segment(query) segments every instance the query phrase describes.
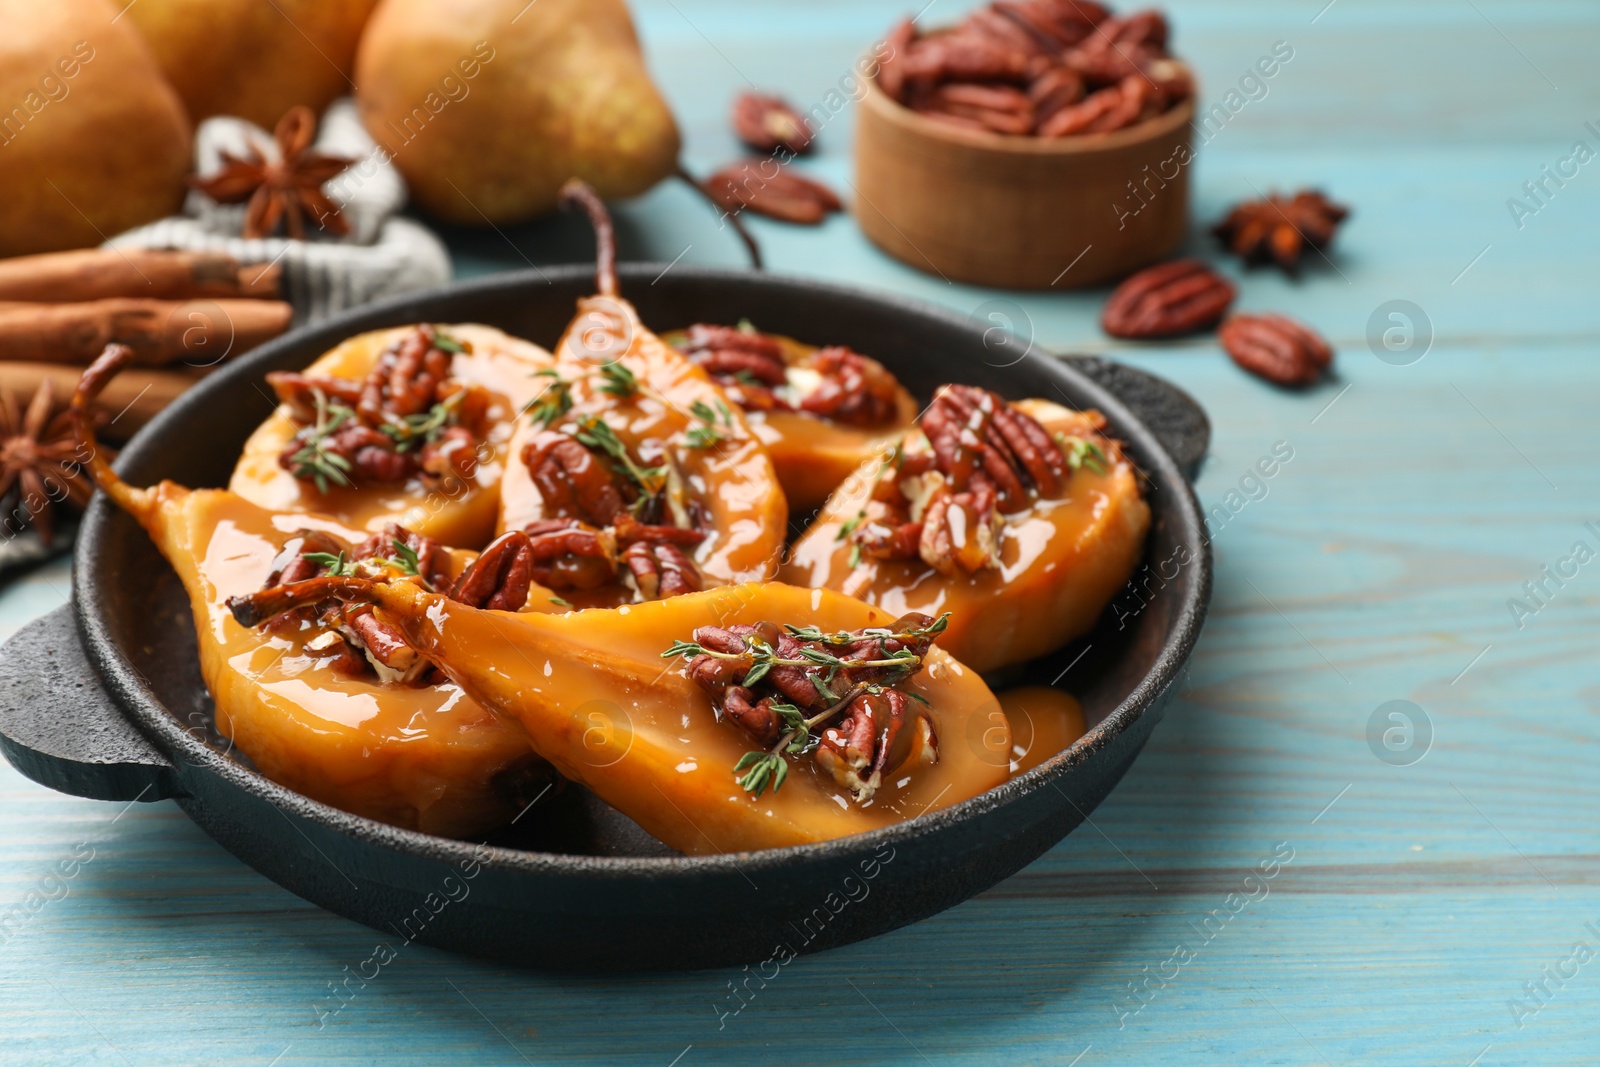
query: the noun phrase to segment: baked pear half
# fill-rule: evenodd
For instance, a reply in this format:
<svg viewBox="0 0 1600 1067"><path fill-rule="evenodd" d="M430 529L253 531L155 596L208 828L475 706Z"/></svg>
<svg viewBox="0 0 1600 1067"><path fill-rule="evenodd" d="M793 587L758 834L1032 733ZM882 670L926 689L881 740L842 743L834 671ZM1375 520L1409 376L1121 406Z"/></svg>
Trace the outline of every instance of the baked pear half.
<svg viewBox="0 0 1600 1067"><path fill-rule="evenodd" d="M214 701L216 728L267 777L290 789L346 811L397 826L453 837L479 836L508 823L554 779L549 765L532 752L522 731L499 720L368 612L350 612L338 601L310 605L259 630L239 627L226 606L230 598L331 573L408 576L429 588L449 589L474 554L448 551L436 541L395 525L373 534L315 513L272 510L229 490L191 490L168 480L146 489L127 485L111 470L93 437L89 406L108 380L132 358L132 350L114 345L86 372L73 398L73 414L88 467L98 487L142 525L181 580L192 607L203 679Z"/></svg>
<svg viewBox="0 0 1600 1067"><path fill-rule="evenodd" d="M377 533L392 522L452 546L480 548L494 536L500 489L517 411L543 388L537 372L550 366L553 358L541 348L487 326L422 324L369 332L344 341L301 372L274 372L266 377L281 404L248 440L228 486L237 494L274 512L316 512L354 529Z"/></svg>
<svg viewBox="0 0 1600 1067"><path fill-rule="evenodd" d="M536 580L580 608L645 602L716 586L775 577L787 523L787 503L773 465L751 425L706 372L652 333L618 292L610 221L602 203L584 186L570 188L567 200L591 214L600 247L597 294L580 301L576 317L557 346L553 366L540 372L543 387L518 424L500 494L500 531L527 533L526 552Z"/></svg>
<svg viewBox="0 0 1600 1067"><path fill-rule="evenodd" d="M996 394L970 385L943 386L913 432L863 465L833 495L793 549L781 575L786 582L844 592L893 613L951 614L940 645L974 670L989 671L1034 659L1091 630L1106 605L1129 579L1142 556L1150 519L1139 473L1105 430L1105 418L1096 411L1074 411L1045 400L1006 401Z"/></svg>

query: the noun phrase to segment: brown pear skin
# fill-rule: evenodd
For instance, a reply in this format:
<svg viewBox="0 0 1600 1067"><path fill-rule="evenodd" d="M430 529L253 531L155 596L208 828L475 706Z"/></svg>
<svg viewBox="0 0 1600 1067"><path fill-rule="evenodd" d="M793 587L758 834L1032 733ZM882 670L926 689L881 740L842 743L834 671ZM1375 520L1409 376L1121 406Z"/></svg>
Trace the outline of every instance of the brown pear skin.
<svg viewBox="0 0 1600 1067"><path fill-rule="evenodd" d="M564 181L581 177L607 199L639 195L673 172L680 147L679 131L665 100L651 79L626 5L618 0L385 0L369 23L358 54L356 78L363 122L376 141L391 153L419 205L441 219L469 225L520 221L554 210Z"/></svg>
<svg viewBox="0 0 1600 1067"><path fill-rule="evenodd" d="M140 0L127 7L127 16L148 41L160 66L177 90L195 123L215 115L238 116L270 131L289 108L304 104L320 114L335 98L353 91L349 78L362 29L378 0Z"/></svg>
<svg viewBox="0 0 1600 1067"><path fill-rule="evenodd" d="M0 0L0 181L0 257L99 245L110 236L177 211L185 195L184 177L191 165L191 129L180 98L163 76L143 38L108 0Z"/></svg>

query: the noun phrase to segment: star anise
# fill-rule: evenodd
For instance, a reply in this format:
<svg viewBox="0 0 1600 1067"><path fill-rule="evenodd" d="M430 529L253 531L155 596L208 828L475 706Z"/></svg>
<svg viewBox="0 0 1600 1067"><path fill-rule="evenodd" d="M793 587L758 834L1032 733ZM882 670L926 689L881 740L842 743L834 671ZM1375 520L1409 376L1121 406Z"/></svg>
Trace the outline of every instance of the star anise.
<svg viewBox="0 0 1600 1067"><path fill-rule="evenodd" d="M9 390L0 390L0 500L7 500L6 528L11 533L14 519L24 525L30 518L42 542L48 547L54 538L53 507L66 502L81 509L93 493L93 485L84 470L68 411L56 409L50 381L46 378L32 396L25 411L19 417L17 400Z"/></svg>
<svg viewBox="0 0 1600 1067"><path fill-rule="evenodd" d="M339 236L349 232L349 224L323 189L324 184L353 164L355 159L310 151L317 128L317 119L310 107L295 106L279 121L274 132L277 160L268 159L261 147L253 144L244 158L222 151L223 167L211 177L190 177L191 186L220 204L248 203L242 235L249 240L274 235L281 223L286 223L289 237L304 240L307 218L322 229Z"/></svg>
<svg viewBox="0 0 1600 1067"><path fill-rule="evenodd" d="M1250 263L1274 262L1287 273L1295 274L1305 247L1321 250L1330 243L1339 225L1349 215L1349 209L1334 202L1318 190L1302 190L1290 198L1274 194L1262 200L1248 201L1236 205L1212 231L1234 253Z"/></svg>

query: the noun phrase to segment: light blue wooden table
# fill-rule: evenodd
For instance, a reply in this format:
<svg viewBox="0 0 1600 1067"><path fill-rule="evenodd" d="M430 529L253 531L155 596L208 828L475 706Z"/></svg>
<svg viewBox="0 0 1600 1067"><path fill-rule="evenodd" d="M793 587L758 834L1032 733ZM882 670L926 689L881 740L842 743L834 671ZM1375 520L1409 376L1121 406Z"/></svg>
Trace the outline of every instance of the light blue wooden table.
<svg viewBox="0 0 1600 1067"><path fill-rule="evenodd" d="M1259 272L1245 282L1241 306L1302 315L1339 346L1338 381L1292 396L1241 375L1207 339L1154 350L1108 344L1094 325L1102 293L1014 297L1038 345L1114 354L1177 380L1210 408L1217 436L1198 491L1207 508L1244 503L1216 528L1217 585L1210 619L1181 696L1134 770L1085 827L1023 873L959 908L883 938L794 963L738 1015L718 1020L734 971L593 980L547 977L412 946L326 1028L315 1009L372 947L372 932L303 903L226 855L169 802L130 808L56 796L0 764L0 911L37 889L55 898L0 946L0 1061L28 1064L649 1064L855 1063L1556 1065L1600 1063L1600 881L1599 562L1565 563L1579 541L1600 550L1600 436L1599 161L1531 202L1521 188L1583 141L1600 150L1600 9L1590 0L1199 0L1171 4L1177 39L1214 101L1280 39L1295 58L1204 147L1195 174L1199 221L1258 188L1317 183L1356 208L1331 265L1314 264L1299 285ZM734 156L724 109L745 77L805 102L823 99L863 46L909 6L899 0L635 0L651 59L683 122L689 160L703 171ZM971 311L997 294L921 276L877 254L844 216L815 231L756 224L776 271L838 279ZM620 210L629 257L736 265L739 250L681 190L664 188ZM587 239L566 222L457 238L463 273L588 256ZM1392 300L1413 301L1431 322L1432 348L1408 366L1379 361L1367 343L1369 317ZM8 632L65 599L70 573L55 565L0 596L0 628ZM844 187L852 121L847 112L824 130L814 170ZM1417 732L1368 745L1369 721L1388 700L1412 701ZM1294 456L1268 483L1240 482L1281 441ZM1270 881L1245 880L1261 863L1293 854ZM1514 220L1508 197L1540 209Z"/></svg>

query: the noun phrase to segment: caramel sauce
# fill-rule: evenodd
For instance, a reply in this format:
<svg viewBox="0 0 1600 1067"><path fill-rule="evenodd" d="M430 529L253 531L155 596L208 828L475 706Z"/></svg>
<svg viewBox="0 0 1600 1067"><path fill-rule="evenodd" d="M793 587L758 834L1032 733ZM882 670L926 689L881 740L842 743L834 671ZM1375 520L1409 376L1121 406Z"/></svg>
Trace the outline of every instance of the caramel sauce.
<svg viewBox="0 0 1600 1067"><path fill-rule="evenodd" d="M688 496L706 510L709 535L690 553L706 585L726 584L774 576L787 524L787 504L768 457L746 421L702 370L647 330L627 303L604 296L580 300L578 317L556 349L556 368L570 385L574 416L600 415L635 457L661 451L680 474ZM499 533L548 517L542 497L521 457L525 444L542 429L527 418L520 420L507 452L511 456L500 491ZM599 367L619 361L645 388L630 398L616 398L600 391ZM578 607L612 606L632 601L632 591L619 582L594 590L559 593ZM684 434L704 422L691 413L697 403L717 413L720 439L708 448L689 448ZM722 408L728 409L728 421L719 421ZM552 423L557 430L568 421Z"/></svg>
<svg viewBox="0 0 1600 1067"><path fill-rule="evenodd" d="M1070 694L1045 686L1025 686L1003 691L997 695L1001 708L1010 727L1012 748L1009 768L1012 778L1023 774L1067 749L1085 734L1085 716L1080 702Z"/></svg>
<svg viewBox="0 0 1600 1067"><path fill-rule="evenodd" d="M486 326L464 324L440 327L442 332L468 345L473 351L454 355L452 371L460 380L486 388L492 398L489 429L481 459L470 481L437 491L415 478L402 485L331 487L324 494L311 482L299 480L278 464L278 457L301 427L281 407L249 437L228 488L267 509L282 512L318 512L359 530L376 533L391 521L452 546L481 547L492 537L515 414L542 387L534 372L551 364L551 356L536 346ZM361 334L332 349L307 368L306 374L355 380L364 378L386 347L408 335L416 327L401 327Z"/></svg>
<svg viewBox="0 0 1600 1067"><path fill-rule="evenodd" d="M897 616L913 610L935 616L948 611L953 615L939 646L974 669L984 671L1033 659L1088 631L1139 562L1149 524L1149 509L1141 494L1138 473L1113 441L1094 437L1110 461L1103 475L1084 467L1072 472L1059 499L1041 499L1022 512L1005 516L997 567L946 577L920 560L890 561L862 558L858 566L850 565L851 547L840 531L867 504L886 457L869 459L838 488L809 530L797 541L781 574L783 581L844 592ZM1053 435L1094 436L1091 417L1040 399L1016 403Z"/></svg>

